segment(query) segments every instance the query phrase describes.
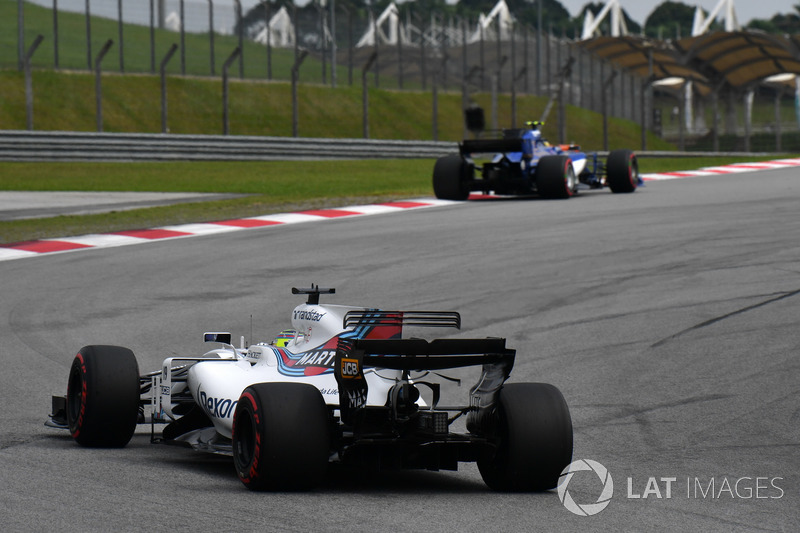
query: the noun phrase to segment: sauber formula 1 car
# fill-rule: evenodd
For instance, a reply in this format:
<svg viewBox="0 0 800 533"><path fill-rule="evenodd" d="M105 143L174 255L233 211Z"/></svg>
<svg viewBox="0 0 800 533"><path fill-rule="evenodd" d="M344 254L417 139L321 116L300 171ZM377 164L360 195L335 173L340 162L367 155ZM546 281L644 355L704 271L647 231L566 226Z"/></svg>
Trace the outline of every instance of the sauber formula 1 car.
<svg viewBox="0 0 800 533"><path fill-rule="evenodd" d="M436 198L454 200L467 200L471 191L493 192L499 195L525 195L536 194L544 198L568 198L578 193L581 188L596 189L608 186L613 193L632 193L641 183L636 155L630 150L612 150L603 165L596 153L585 154L576 146L567 145L551 146L542 136L539 122L528 122L526 129L502 129L500 138L469 139L459 144L459 154L451 154L438 159L433 170L433 185ZM494 153L494 158L482 164L476 163L475 155Z"/></svg>
<svg viewBox="0 0 800 533"><path fill-rule="evenodd" d="M561 471L571 462L573 443L572 423L567 405L557 387L541 383L506 383L516 355L501 338L428 340L402 337L403 327L460 327L460 316L457 312L391 311L319 303L320 294L333 294L335 290L313 286L306 289L293 288L291 293L307 295L307 301L293 309L291 330L284 330L274 341L237 348L231 344L231 333L204 333L204 341L222 344L201 356L167 357L158 371L140 375L135 355L128 348L100 345L84 346L72 361L66 396L53 396L53 411L46 425L68 429L75 441L86 447L123 447L130 441L138 424L150 424L151 441L187 445L197 450L233 456L236 473L247 488L257 490L303 490L321 484L330 462L391 469L457 470L458 462L476 461L485 483L493 489L508 491L548 490L556 487ZM440 384L429 380L444 370L479 365L482 374L461 406L440 404ZM453 422L464 415L466 432L454 431Z"/></svg>

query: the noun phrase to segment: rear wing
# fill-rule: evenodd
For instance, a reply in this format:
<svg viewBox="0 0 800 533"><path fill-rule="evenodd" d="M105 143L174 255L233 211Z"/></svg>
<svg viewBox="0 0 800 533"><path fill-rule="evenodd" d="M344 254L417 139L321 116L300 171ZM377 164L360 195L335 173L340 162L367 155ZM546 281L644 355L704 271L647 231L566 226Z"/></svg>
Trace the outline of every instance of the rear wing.
<svg viewBox="0 0 800 533"><path fill-rule="evenodd" d="M486 422L497 401L499 390L508 377L513 367L516 351L505 346L505 339L499 338L471 339L438 339L429 342L423 339L340 339L336 353L334 372L339 391L339 403L341 418L345 424L353 424L360 410L366 407L368 388L364 373L366 367L411 371L431 371L481 365L483 370L478 381L470 390L468 425L477 431ZM434 392L438 398L438 389Z"/></svg>
<svg viewBox="0 0 800 533"><path fill-rule="evenodd" d="M410 326L433 327L452 327L460 330L461 321L460 314L456 312L444 311L394 311L372 310L357 310L346 312L343 322L343 328L365 325L378 326Z"/></svg>
<svg viewBox="0 0 800 533"><path fill-rule="evenodd" d="M523 138L508 138L506 139L473 139L465 140L459 144L460 154L464 156L476 153L498 153L523 152Z"/></svg>
<svg viewBox="0 0 800 533"><path fill-rule="evenodd" d="M423 339L390 339L386 340L360 339L354 341L352 349L359 352L363 366L408 371L417 370L424 371L509 362L513 364L515 350L505 348L505 339L497 338L488 338L484 339L437 339L429 342Z"/></svg>

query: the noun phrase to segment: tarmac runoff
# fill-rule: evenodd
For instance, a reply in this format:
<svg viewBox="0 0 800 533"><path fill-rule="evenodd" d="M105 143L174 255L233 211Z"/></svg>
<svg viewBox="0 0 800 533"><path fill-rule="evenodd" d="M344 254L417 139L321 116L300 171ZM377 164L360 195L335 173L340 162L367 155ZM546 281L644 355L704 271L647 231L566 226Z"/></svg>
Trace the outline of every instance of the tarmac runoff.
<svg viewBox="0 0 800 533"><path fill-rule="evenodd" d="M137 192L86 192L64 191L0 191L0 221L6 221L53 217L63 215L81 215L111 212L202 201L212 201L240 197L246 195L236 194Z"/></svg>

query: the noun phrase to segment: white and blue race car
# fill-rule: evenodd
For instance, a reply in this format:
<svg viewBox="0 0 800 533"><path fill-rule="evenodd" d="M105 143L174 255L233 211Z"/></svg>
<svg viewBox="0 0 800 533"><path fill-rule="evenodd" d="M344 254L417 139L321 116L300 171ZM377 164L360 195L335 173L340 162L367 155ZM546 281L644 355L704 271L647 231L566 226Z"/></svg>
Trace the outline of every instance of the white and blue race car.
<svg viewBox="0 0 800 533"><path fill-rule="evenodd" d="M462 201L468 199L471 191L491 192L497 195L538 195L543 198L568 198L578 193L581 188L596 189L608 186L613 193L632 193L642 182L639 174L637 157L633 151L625 149L611 151L603 165L597 153L583 153L577 145L550 145L541 134L541 122L527 122L526 128L501 129L499 138L468 139L459 144L459 153L438 158L433 171L433 188L437 198ZM489 161L478 163L480 154L494 154Z"/></svg>
<svg viewBox="0 0 800 533"><path fill-rule="evenodd" d="M402 337L404 327L460 327L460 316L457 312L393 311L319 303L320 295L336 291L313 286L306 289L292 289L292 293L307 295L307 300L292 311L292 329L283 331L270 343L232 346L230 332L204 333L204 339L221 345L200 356L166 357L160 370L140 375L134 353L125 347L101 345L84 346L77 354L70 369L66 396L55 396L48 426L68 429L76 442L86 447L124 447L140 424L150 425L151 441L189 446L197 450L233 456L235 470L246 487L256 490L300 490L314 488L322 482L332 461L373 468L456 470L459 462L476 461L485 482L493 489L511 491L547 490L556 487L561 471L571 462L573 443L571 418L564 398L556 387L541 383L506 383L515 361L515 350L506 347L504 338L426 340ZM440 400L442 370L479 366L481 375L462 404L444 405ZM453 430L462 415L466 432Z"/></svg>

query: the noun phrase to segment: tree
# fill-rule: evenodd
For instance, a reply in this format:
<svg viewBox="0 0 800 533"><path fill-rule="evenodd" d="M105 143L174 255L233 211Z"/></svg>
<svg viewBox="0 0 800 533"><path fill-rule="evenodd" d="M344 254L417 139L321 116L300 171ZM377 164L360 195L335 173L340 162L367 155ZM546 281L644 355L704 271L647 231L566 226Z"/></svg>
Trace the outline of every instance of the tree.
<svg viewBox="0 0 800 533"><path fill-rule="evenodd" d="M592 15L596 17L605 6L605 4L600 2L591 2L586 4L585 4L578 16L575 19L579 27L582 28L587 11L591 11ZM633 20L628 14L626 10L623 7L622 12L628 31L632 34L637 34L641 33L641 25ZM600 24L601 32L605 35L610 35L610 15Z"/></svg>
<svg viewBox="0 0 800 533"><path fill-rule="evenodd" d="M678 2L667 0L655 8L648 17L645 22L645 33L647 36L666 39L673 37L686 37L691 36L695 10L695 7ZM719 24L715 22L710 26L714 29L720 28ZM704 16L708 16L707 12L703 11Z"/></svg>
<svg viewBox="0 0 800 533"><path fill-rule="evenodd" d="M779 34L793 34L800 33L800 17L797 12L787 14L776 14L770 20L758 19L751 20L747 27L753 29L757 29L768 33ZM795 10L800 13L800 4L794 6Z"/></svg>
<svg viewBox="0 0 800 533"><path fill-rule="evenodd" d="M574 27L574 22L566 9L558 0L542 0L542 13L543 29L547 30L552 26L554 33L559 33L563 30L568 30L571 34ZM538 28L538 18L539 0L506 0L509 9L519 24L533 28ZM488 14L496 4L498 0L460 0L456 6L456 11L459 15L468 17L472 20L476 20L481 13Z"/></svg>

